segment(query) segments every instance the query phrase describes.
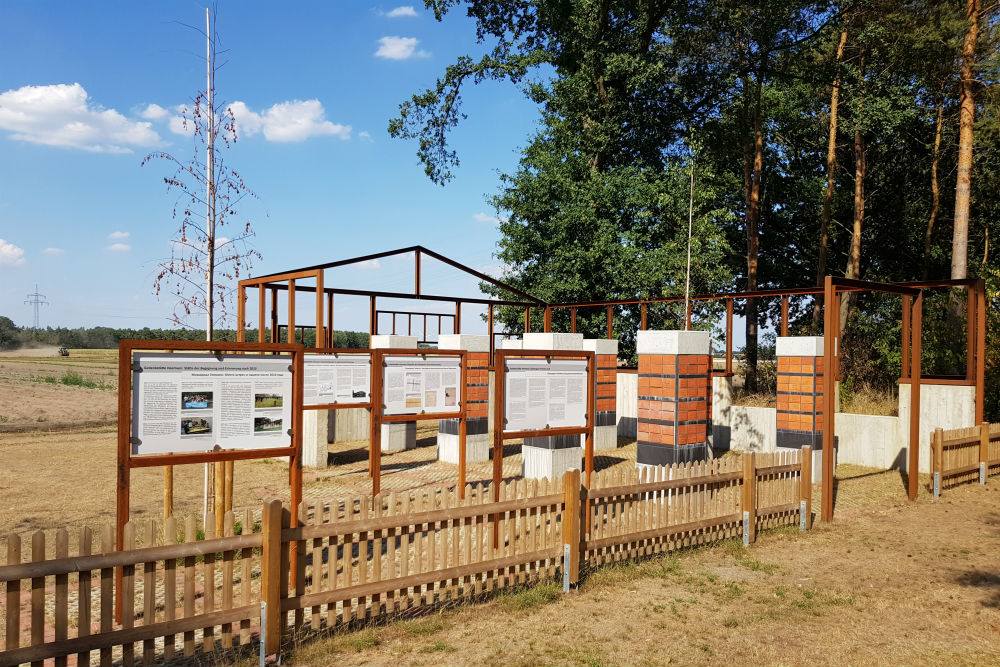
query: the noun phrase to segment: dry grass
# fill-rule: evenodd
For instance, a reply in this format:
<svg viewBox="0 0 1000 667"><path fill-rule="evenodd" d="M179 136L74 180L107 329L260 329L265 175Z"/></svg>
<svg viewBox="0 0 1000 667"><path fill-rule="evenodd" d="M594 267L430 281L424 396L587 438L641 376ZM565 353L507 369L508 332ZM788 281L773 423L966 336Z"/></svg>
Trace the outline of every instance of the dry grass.
<svg viewBox="0 0 1000 667"><path fill-rule="evenodd" d="M734 391L731 404L737 406L756 407L777 408L777 395L774 393L745 393L742 389Z"/></svg>
<svg viewBox="0 0 1000 667"><path fill-rule="evenodd" d="M841 412L848 413L871 415L898 416L898 392L890 388L881 389L866 383L851 392L841 391Z"/></svg>

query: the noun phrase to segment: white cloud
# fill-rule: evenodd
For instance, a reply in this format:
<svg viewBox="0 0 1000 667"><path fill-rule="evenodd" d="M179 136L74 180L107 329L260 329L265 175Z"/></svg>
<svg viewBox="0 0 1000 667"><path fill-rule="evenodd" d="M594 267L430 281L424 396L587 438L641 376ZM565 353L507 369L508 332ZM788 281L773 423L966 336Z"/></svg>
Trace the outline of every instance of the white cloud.
<svg viewBox="0 0 1000 667"><path fill-rule="evenodd" d="M193 124L185 121L184 117L180 115L175 115L170 118L168 125L171 132L175 134L191 136L194 132Z"/></svg>
<svg viewBox="0 0 1000 667"><path fill-rule="evenodd" d="M360 269L369 270L374 270L380 268L381 264L378 259L371 259L361 262L353 264L353 266Z"/></svg>
<svg viewBox="0 0 1000 667"><path fill-rule="evenodd" d="M394 60L403 60L415 57L430 57L429 53L423 50L417 50L417 46L419 42L417 38L410 37L384 36L379 39L379 47L374 55L378 57Z"/></svg>
<svg viewBox="0 0 1000 667"><path fill-rule="evenodd" d="M166 109L155 103L150 103L140 114L141 117L148 120L161 120L169 115L170 112Z"/></svg>
<svg viewBox="0 0 1000 667"><path fill-rule="evenodd" d="M399 6L390 11L385 15L389 18L408 17L416 17L417 14L413 6Z"/></svg>
<svg viewBox="0 0 1000 667"><path fill-rule="evenodd" d="M120 243L116 243L107 247L107 250L113 252L128 252L131 250L131 246L127 244Z"/></svg>
<svg viewBox="0 0 1000 667"><path fill-rule="evenodd" d="M361 131L358 135L359 138L369 142L374 142L374 141L370 133L366 131Z"/></svg>
<svg viewBox="0 0 1000 667"><path fill-rule="evenodd" d="M478 212L473 215L473 219L478 222L495 226L499 225L502 222L506 222L508 218L502 217L492 216L484 212Z"/></svg>
<svg viewBox="0 0 1000 667"><path fill-rule="evenodd" d="M108 238L116 240L129 238L130 232L116 231L108 235Z"/></svg>
<svg viewBox="0 0 1000 667"><path fill-rule="evenodd" d="M42 252L47 255L61 255L65 254L65 250L61 248L55 247L46 247Z"/></svg>
<svg viewBox="0 0 1000 667"><path fill-rule="evenodd" d="M25 264L26 260L23 256L25 251L21 248L0 238L0 266L21 266Z"/></svg>
<svg viewBox="0 0 1000 667"><path fill-rule="evenodd" d="M114 109L106 109L91 102L85 89L78 83L24 87L0 93L0 129L8 131L14 139L31 143L97 152L129 153L133 147L150 147L160 143L160 137L151 127L151 123L130 120Z"/></svg>
<svg viewBox="0 0 1000 667"><path fill-rule="evenodd" d="M498 280L502 280L504 275L510 272L513 268L510 264L504 263L499 263L501 264L486 265L475 267L478 271Z"/></svg>
<svg viewBox="0 0 1000 667"><path fill-rule="evenodd" d="M304 101L296 100L278 103L260 113L252 111L245 103L237 101L230 106L236 120L238 134L248 137L261 132L266 140L274 142L299 142L314 136L334 136L343 140L350 139L351 126L331 122L325 118L325 109L318 99Z"/></svg>

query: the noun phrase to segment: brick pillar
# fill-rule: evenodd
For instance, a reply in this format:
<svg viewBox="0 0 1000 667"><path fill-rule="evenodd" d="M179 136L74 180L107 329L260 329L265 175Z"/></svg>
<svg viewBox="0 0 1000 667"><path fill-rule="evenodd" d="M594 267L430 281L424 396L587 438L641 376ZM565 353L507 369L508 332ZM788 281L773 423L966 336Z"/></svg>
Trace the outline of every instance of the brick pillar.
<svg viewBox="0 0 1000 667"><path fill-rule="evenodd" d="M463 390L463 397L466 407L466 462L483 462L489 460L490 441L488 431L489 385L489 337L485 335L451 334L440 334L438 342L438 350L466 350L468 367L467 383ZM457 464L459 460L459 419L444 419L439 421L438 444L438 459L445 462Z"/></svg>
<svg viewBox="0 0 1000 667"><path fill-rule="evenodd" d="M824 340L822 336L803 336L799 337L778 337L776 341L777 377L776 444L778 448L798 449L807 445L814 449L814 481L821 479L822 451L824 423L823 404Z"/></svg>
<svg viewBox="0 0 1000 667"><path fill-rule="evenodd" d="M595 388L596 406L594 437L594 451L616 449L618 445L617 436L617 421L616 406L618 351L618 341L614 339L584 339L583 350L595 352L596 382ZM584 445L586 436L581 436L581 445Z"/></svg>
<svg viewBox="0 0 1000 667"><path fill-rule="evenodd" d="M566 471L574 468L582 471L582 454L581 439L579 435L549 436L530 438L525 438L522 447L522 476L531 479L560 479ZM522 349L547 350L583 350L583 335L571 333L525 333L522 340Z"/></svg>
<svg viewBox="0 0 1000 667"><path fill-rule="evenodd" d="M416 422L406 422L402 423L384 423L381 427L381 451L386 452L408 450L416 447ZM417 338L413 336L391 335L373 335L370 344L371 349L414 349L418 347ZM376 396L372 400L381 400L382 396Z"/></svg>
<svg viewBox="0 0 1000 667"><path fill-rule="evenodd" d="M638 377L637 465L668 465L679 462L688 462L707 458L707 430L710 418L709 405L711 359L709 333L700 331L639 331L637 343L639 368Z"/></svg>

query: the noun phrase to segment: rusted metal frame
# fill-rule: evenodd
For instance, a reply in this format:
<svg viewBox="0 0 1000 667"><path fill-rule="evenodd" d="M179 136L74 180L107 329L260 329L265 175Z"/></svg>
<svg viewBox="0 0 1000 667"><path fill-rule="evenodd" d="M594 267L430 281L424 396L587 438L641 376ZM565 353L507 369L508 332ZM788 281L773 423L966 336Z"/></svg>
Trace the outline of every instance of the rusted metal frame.
<svg viewBox="0 0 1000 667"><path fill-rule="evenodd" d="M370 428L370 472L373 483L373 495L380 493L381 479L381 424L386 423L405 423L425 420L460 419L459 440L459 457L460 499L465 497L464 489L467 405L466 386L468 374L468 359L466 350L438 350L381 348L372 350L372 392ZM458 356L461 364L460 383L461 399L459 412L450 412L394 415L385 415L382 398L384 381L383 362L384 358L394 356L433 357Z"/></svg>
<svg viewBox="0 0 1000 667"><path fill-rule="evenodd" d="M522 439L526 437L539 437L581 434L586 436L584 459L586 487L590 488L594 464L594 439L593 432L596 413L596 395L594 378L596 377L596 354L592 351L562 350L510 350L498 349L495 364L494 398L493 461L493 502L499 501L499 486L502 480L503 440ZM588 367L586 423L583 427L565 427L524 431L507 431L504 427L504 401L505 367L504 363L507 358L567 358L586 359ZM494 526L494 546L498 543L496 515L491 515ZM589 532L589 519L586 527Z"/></svg>
<svg viewBox="0 0 1000 667"><path fill-rule="evenodd" d="M606 339L613 339L613 305L607 305L606 308L607 332Z"/></svg>
<svg viewBox="0 0 1000 667"><path fill-rule="evenodd" d="M975 290L975 286L969 286L966 290L966 332L967 336L966 345L966 369L965 378L970 384L974 384L975 364L976 317L977 305L977 296Z"/></svg>
<svg viewBox="0 0 1000 667"><path fill-rule="evenodd" d="M726 300L726 344L725 367L725 372L727 376L733 376L733 327L734 299L730 298Z"/></svg>
<svg viewBox="0 0 1000 667"><path fill-rule="evenodd" d="M985 280L981 279L977 281L975 289L977 306L976 326L977 330L975 349L976 364L975 373L975 423L981 424L985 421L984 412L985 394L986 321L986 306L987 298Z"/></svg>
<svg viewBox="0 0 1000 667"><path fill-rule="evenodd" d="M911 317L912 297L905 295L902 297L901 326L901 348L903 352L901 356L901 380L909 380L910 376L910 359L906 352L909 350L910 343Z"/></svg>
<svg viewBox="0 0 1000 667"><path fill-rule="evenodd" d="M907 476L908 474L908 496L911 501L916 500L918 492L919 478L919 455L921 379L922 361L922 316L923 292L919 291L913 300L912 313L912 338L910 347L912 375L910 385L910 415Z"/></svg>
<svg viewBox="0 0 1000 667"><path fill-rule="evenodd" d="M408 314L407 317L407 335L410 336L412 335L412 314Z"/></svg>
<svg viewBox="0 0 1000 667"><path fill-rule="evenodd" d="M647 330L647 318L648 302L640 302L640 330ZM575 313L576 309L574 307L573 312Z"/></svg>
<svg viewBox="0 0 1000 667"><path fill-rule="evenodd" d="M789 296L784 294L781 298L781 309L780 332L780 336L785 337L789 336Z"/></svg>
<svg viewBox="0 0 1000 667"><path fill-rule="evenodd" d="M378 324L376 305L376 297L373 295L370 296L370 314L369 331L371 336L377 335L378 331L377 323Z"/></svg>
<svg viewBox="0 0 1000 667"><path fill-rule="evenodd" d="M324 279L324 274L322 270L316 272L316 311L314 344L312 348L320 348L326 346L324 329L324 291L323 287ZM306 342L303 334L303 344Z"/></svg>
<svg viewBox="0 0 1000 667"><path fill-rule="evenodd" d="M530 332L530 325L531 319L530 306L525 306L524 325L524 333Z"/></svg>
<svg viewBox="0 0 1000 667"><path fill-rule="evenodd" d="M396 314L392 314L392 322L391 333L392 335L396 335Z"/></svg>
<svg viewBox="0 0 1000 667"><path fill-rule="evenodd" d="M239 285L237 289L237 320L238 324L237 331L237 342L245 342L245 325L246 315L245 311L246 303L246 295L245 286Z"/></svg>
<svg viewBox="0 0 1000 667"><path fill-rule="evenodd" d="M421 246L417 246L420 251L442 262L476 277L483 281L500 288L523 299L533 302L538 305L545 305L543 301L506 283L495 279L484 273L480 272L460 263Z"/></svg>
<svg viewBox="0 0 1000 667"><path fill-rule="evenodd" d="M330 348L335 347L334 310L334 296L332 292L327 294L327 319L325 347Z"/></svg>
<svg viewBox="0 0 1000 667"><path fill-rule="evenodd" d="M519 307L534 306L535 304L529 302L469 297L463 297L459 298L447 296L426 294L416 295L405 293L326 287L325 292L339 295L373 297L423 301L437 301L453 303L458 300L467 303L481 305L497 305ZM316 291L314 286L299 286L298 291L310 293ZM283 283L270 285L279 290L288 289Z"/></svg>
<svg viewBox="0 0 1000 667"><path fill-rule="evenodd" d="M290 496L293 504L301 500L302 469L301 465L302 411L302 361L303 349L301 345L213 341L157 341L125 339L119 341L118 398L118 414L115 537L117 552L124 549L124 528L130 513L130 487L131 469L152 466L285 456L289 457ZM255 450L233 450L133 457L131 452L132 388L131 378L133 353L138 350L148 350L262 353L291 353L293 364L292 403L292 442L290 447ZM115 575L116 590L115 605L115 617L121 622L123 610L122 589L122 570L117 567Z"/></svg>
<svg viewBox="0 0 1000 667"><path fill-rule="evenodd" d="M495 348L494 331L494 307L492 304L488 306L488 350L489 354L488 359L488 364L491 368L493 365L493 356Z"/></svg>
<svg viewBox="0 0 1000 667"><path fill-rule="evenodd" d="M292 272L307 272L335 268L352 264L366 262L376 259L422 250L421 246L411 246L404 248L381 252L363 256L355 257L343 260L338 260L322 264L315 265L293 270ZM267 281L279 279L286 273L275 273L256 277L247 280Z"/></svg>
<svg viewBox="0 0 1000 667"><path fill-rule="evenodd" d="M552 310L550 307L546 307L544 311L543 332L552 332Z"/></svg>
<svg viewBox="0 0 1000 667"><path fill-rule="evenodd" d="M691 322L692 308L693 300L689 299L686 306L684 316L684 321L685 331L691 330Z"/></svg>
<svg viewBox="0 0 1000 667"><path fill-rule="evenodd" d="M455 300L455 314L453 322L454 334L459 334L461 330L461 312L462 300Z"/></svg>
<svg viewBox="0 0 1000 667"><path fill-rule="evenodd" d="M279 343L280 339L278 331L278 292L277 288L272 286L270 289L271 299L271 311L270 315L271 319L271 343L275 344Z"/></svg>
<svg viewBox="0 0 1000 667"><path fill-rule="evenodd" d="M322 271L322 267L314 267L314 268L294 270L271 275L247 278L239 281L238 284L247 287L262 285L281 284L285 283L290 280L305 279L316 277L318 271Z"/></svg>
<svg viewBox="0 0 1000 667"><path fill-rule="evenodd" d="M419 296L421 289L421 250L417 249L414 253L414 294Z"/></svg>
<svg viewBox="0 0 1000 667"><path fill-rule="evenodd" d="M833 521L834 509L833 505L834 461L835 406L836 379L833 370L839 332L839 302L836 297L838 292L832 276L826 276L824 283L824 350L823 383L823 404L824 426L822 438L822 462L821 519L825 522Z"/></svg>
<svg viewBox="0 0 1000 667"><path fill-rule="evenodd" d="M260 286L258 289L258 333L257 342L264 342L266 334L266 324L265 320L266 306L266 292L264 287Z"/></svg>
<svg viewBox="0 0 1000 667"><path fill-rule="evenodd" d="M294 344L295 340L295 296L296 294L295 279L289 279L287 285L288 296L287 335L287 342Z"/></svg>

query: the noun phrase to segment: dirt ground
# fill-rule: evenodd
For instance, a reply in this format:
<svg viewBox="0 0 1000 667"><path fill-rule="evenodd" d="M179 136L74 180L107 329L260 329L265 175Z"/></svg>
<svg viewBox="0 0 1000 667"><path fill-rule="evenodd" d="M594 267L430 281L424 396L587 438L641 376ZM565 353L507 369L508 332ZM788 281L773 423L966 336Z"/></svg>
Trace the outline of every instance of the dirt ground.
<svg viewBox="0 0 1000 667"><path fill-rule="evenodd" d="M117 352L113 350L71 350L69 357L59 357L57 348L46 347L0 352L0 432L32 430L53 430L114 423L117 413L117 374Z"/></svg>
<svg viewBox="0 0 1000 667"><path fill-rule="evenodd" d="M899 473L879 473L842 471L839 506L837 520L802 535L794 528L764 534L749 549L735 542L590 573L576 593L565 596L552 584L482 604L448 610L429 617L368 628L304 644L284 659L289 664L421 665L470 664L510 667L537 665L574 665L599 666L848 664L855 665L1000 665L1000 481L954 489L937 501L924 495L914 504L904 500Z"/></svg>

